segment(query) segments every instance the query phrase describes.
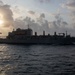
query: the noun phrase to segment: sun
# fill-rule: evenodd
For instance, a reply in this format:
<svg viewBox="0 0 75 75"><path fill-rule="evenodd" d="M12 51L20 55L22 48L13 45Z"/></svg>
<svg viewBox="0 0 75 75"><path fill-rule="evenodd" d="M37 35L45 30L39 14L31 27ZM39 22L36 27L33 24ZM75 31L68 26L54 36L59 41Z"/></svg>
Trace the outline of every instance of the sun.
<svg viewBox="0 0 75 75"><path fill-rule="evenodd" d="M0 25L1 25L5 22L3 20L0 20Z"/></svg>

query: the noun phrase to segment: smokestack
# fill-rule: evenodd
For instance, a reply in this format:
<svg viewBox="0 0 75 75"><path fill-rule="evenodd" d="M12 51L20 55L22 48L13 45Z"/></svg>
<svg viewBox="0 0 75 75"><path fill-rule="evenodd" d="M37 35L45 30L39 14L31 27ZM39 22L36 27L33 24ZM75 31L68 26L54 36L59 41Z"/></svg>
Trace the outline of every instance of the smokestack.
<svg viewBox="0 0 75 75"><path fill-rule="evenodd" d="M28 23L27 27L28 25L28 30L30 28Z"/></svg>
<svg viewBox="0 0 75 75"><path fill-rule="evenodd" d="M43 31L43 36L45 36L45 31Z"/></svg>
<svg viewBox="0 0 75 75"><path fill-rule="evenodd" d="M37 36L37 32L35 32L35 36Z"/></svg>
<svg viewBox="0 0 75 75"><path fill-rule="evenodd" d="M66 37L67 35L67 30L66 32Z"/></svg>
<svg viewBox="0 0 75 75"><path fill-rule="evenodd" d="M55 31L54 33L55 37L57 34Z"/></svg>

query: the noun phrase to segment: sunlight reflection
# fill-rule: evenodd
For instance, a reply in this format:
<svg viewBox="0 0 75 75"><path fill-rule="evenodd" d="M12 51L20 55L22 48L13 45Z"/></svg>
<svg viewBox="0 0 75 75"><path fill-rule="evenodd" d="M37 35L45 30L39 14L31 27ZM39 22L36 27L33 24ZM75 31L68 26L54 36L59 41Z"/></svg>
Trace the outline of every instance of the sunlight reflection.
<svg viewBox="0 0 75 75"><path fill-rule="evenodd" d="M0 26L3 26L4 23L3 16L0 12Z"/></svg>
<svg viewBox="0 0 75 75"><path fill-rule="evenodd" d="M5 22L3 20L0 20L0 25L1 25Z"/></svg>

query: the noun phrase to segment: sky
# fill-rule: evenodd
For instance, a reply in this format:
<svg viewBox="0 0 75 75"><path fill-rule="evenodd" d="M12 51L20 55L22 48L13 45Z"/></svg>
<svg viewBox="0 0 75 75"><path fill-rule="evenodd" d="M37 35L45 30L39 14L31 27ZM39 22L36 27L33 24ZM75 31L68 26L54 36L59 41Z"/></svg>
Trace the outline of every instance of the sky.
<svg viewBox="0 0 75 75"><path fill-rule="evenodd" d="M64 32L64 34L67 30L68 34L69 34L73 36L75 36L75 32L74 34L75 30L75 0L0 0L0 32L2 33L1 36L3 35L4 36L8 35L8 32L11 32L13 29L20 28L26 29L28 24L30 25L30 29L31 27L35 33L36 30L38 33L39 34L43 34L41 33L45 30L47 35L48 33L52 34L56 31L57 33L62 32Z"/></svg>

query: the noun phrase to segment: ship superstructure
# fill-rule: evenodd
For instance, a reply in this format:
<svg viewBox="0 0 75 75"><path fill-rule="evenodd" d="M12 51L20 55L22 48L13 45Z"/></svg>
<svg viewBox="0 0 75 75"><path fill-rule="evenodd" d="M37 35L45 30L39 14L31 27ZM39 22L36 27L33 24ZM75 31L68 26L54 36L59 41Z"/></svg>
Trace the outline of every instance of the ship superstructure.
<svg viewBox="0 0 75 75"><path fill-rule="evenodd" d="M17 28L15 32L13 29L13 31L8 33L7 39L22 39L26 37L27 36L32 36L33 34L33 33L32 29L28 28L29 29L22 29L18 28L18 30Z"/></svg>

